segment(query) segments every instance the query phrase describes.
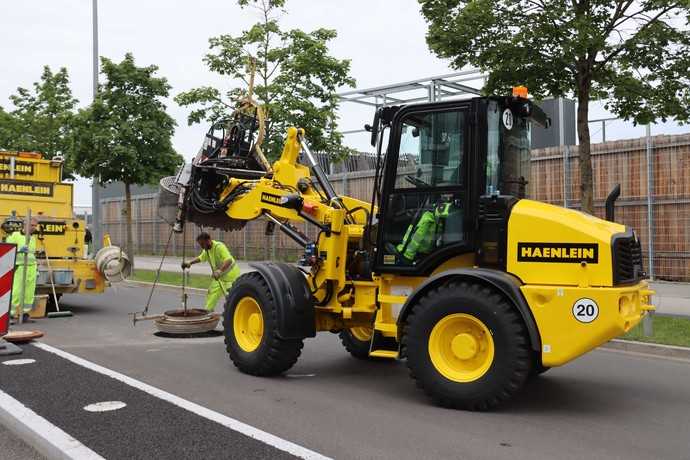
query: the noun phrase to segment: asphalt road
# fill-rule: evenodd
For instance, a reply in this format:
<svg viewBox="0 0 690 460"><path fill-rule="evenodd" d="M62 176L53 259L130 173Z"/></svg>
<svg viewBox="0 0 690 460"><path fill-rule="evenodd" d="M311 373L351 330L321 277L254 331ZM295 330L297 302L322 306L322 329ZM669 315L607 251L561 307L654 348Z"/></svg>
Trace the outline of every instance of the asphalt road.
<svg viewBox="0 0 690 460"><path fill-rule="evenodd" d="M511 404L494 413L471 413L433 407L410 379L404 362L362 362L348 356L335 335L323 334L307 342L298 364L283 377L264 379L240 374L226 356L221 337L194 339L172 339L155 336L153 323L141 323L133 328L127 314L142 309L148 292L146 288L122 286L99 297L64 296L64 301L76 315L72 318L44 319L22 327L46 331L44 342L244 422L325 455L340 459L555 459L690 459L690 363L607 351L595 351L566 366L552 370L531 382ZM152 312L177 307L180 294L173 290L160 290L154 297ZM167 423L152 413L144 421L156 426ZM192 303L202 303L202 297L193 294Z"/></svg>

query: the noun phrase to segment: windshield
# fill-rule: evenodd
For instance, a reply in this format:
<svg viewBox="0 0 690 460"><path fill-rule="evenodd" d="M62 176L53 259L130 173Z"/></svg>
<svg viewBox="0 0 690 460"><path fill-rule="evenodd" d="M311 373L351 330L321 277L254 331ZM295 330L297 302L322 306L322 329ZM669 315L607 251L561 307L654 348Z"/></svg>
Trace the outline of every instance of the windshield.
<svg viewBox="0 0 690 460"><path fill-rule="evenodd" d="M487 109L487 149L486 172L486 186L485 193L490 195L495 194L511 195L523 198L528 194L528 182L530 170L530 143L531 135L530 122L528 118L519 116L509 107L505 106L498 101L490 100Z"/></svg>

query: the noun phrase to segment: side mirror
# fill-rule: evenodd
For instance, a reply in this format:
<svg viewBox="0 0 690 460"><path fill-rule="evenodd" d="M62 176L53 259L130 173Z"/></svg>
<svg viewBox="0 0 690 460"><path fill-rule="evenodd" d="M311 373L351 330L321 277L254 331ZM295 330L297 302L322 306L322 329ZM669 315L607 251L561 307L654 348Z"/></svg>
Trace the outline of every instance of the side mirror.
<svg viewBox="0 0 690 460"><path fill-rule="evenodd" d="M374 118L372 125L365 125L365 130L371 133L370 143L372 147L376 146L379 129L380 125L381 109L377 109L375 113Z"/></svg>

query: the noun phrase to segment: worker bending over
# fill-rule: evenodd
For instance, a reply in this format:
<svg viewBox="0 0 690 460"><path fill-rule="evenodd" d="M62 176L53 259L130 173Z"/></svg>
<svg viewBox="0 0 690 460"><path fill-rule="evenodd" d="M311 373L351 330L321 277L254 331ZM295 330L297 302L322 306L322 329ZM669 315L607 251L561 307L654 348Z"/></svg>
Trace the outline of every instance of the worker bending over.
<svg viewBox="0 0 690 460"><path fill-rule="evenodd" d="M212 276L215 281L210 284L207 294L205 307L210 313L214 310L217 303L222 294L227 293L232 284L240 276L240 270L238 265L223 242L212 240L210 234L203 232L197 236L197 242L200 246L202 250L201 254L189 262L183 262L181 266L183 270L188 268L192 265L200 262L207 261L212 269Z"/></svg>
<svg viewBox="0 0 690 460"><path fill-rule="evenodd" d="M6 242L17 245L17 251L11 301L11 317L18 317L23 295L24 303L23 314L28 314L33 307L37 277L36 240L35 232L37 221L32 219L30 226L30 235L29 244L27 249L25 235L23 230L13 232L6 238Z"/></svg>

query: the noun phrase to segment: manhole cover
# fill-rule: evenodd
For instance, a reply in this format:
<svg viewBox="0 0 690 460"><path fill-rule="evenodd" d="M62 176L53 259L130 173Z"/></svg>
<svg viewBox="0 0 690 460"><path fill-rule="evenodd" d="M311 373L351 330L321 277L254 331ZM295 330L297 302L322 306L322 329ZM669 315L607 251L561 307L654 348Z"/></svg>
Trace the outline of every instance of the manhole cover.
<svg viewBox="0 0 690 460"><path fill-rule="evenodd" d="M12 331L3 337L3 339L9 342L17 343L21 343L30 341L37 338L43 337L43 332L39 331Z"/></svg>

